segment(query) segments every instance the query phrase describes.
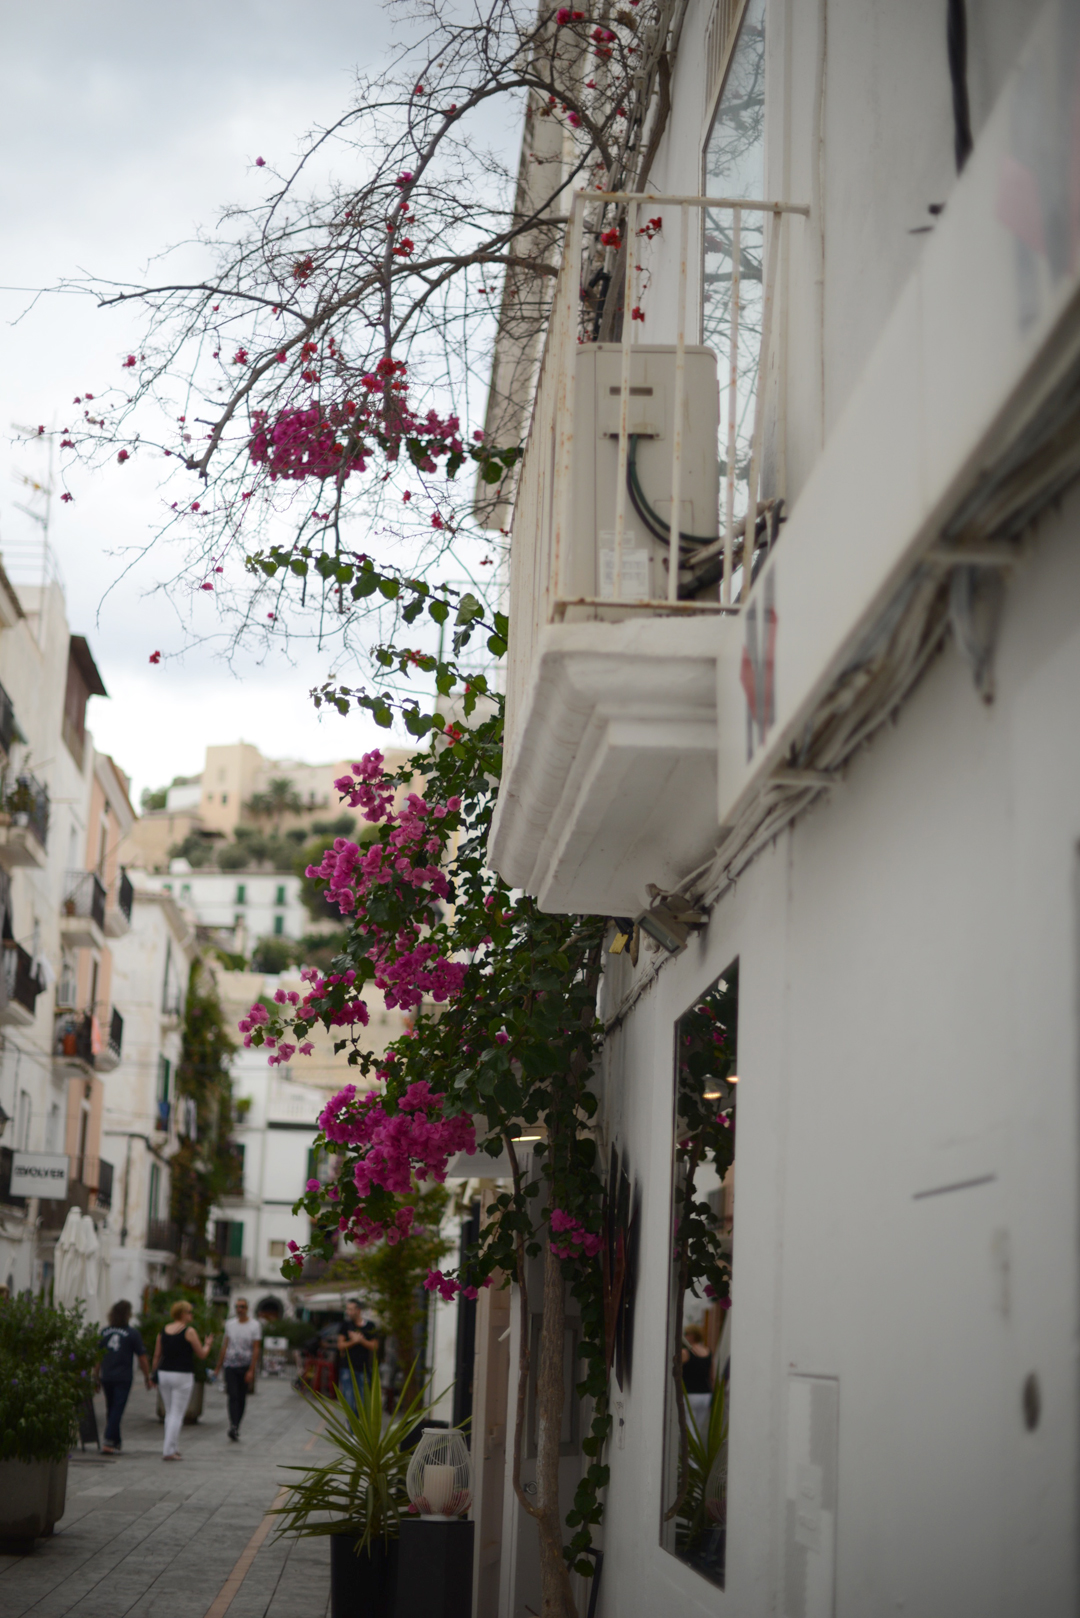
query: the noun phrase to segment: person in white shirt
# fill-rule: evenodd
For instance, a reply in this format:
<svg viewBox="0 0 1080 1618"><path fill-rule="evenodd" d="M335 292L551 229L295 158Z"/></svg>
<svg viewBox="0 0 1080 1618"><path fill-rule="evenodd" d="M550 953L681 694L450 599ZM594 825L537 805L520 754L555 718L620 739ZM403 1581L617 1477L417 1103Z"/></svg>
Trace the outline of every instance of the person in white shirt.
<svg viewBox="0 0 1080 1618"><path fill-rule="evenodd" d="M216 1369L219 1373L224 1365L224 1375L228 1399L229 1425L228 1438L238 1442L240 1424L244 1413L247 1391L254 1383L261 1344L262 1328L259 1322L249 1318L248 1299L238 1298L235 1304L235 1313L226 1321L224 1338Z"/></svg>

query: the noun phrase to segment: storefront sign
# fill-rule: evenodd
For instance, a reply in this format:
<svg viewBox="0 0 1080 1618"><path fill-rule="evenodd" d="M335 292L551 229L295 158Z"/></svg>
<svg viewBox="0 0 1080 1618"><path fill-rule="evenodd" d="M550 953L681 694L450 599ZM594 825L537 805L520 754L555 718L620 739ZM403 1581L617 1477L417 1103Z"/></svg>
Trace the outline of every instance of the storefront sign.
<svg viewBox="0 0 1080 1618"><path fill-rule="evenodd" d="M12 1162L10 1185L10 1196L36 1196L40 1198L62 1200L67 1199L69 1166L68 1156L60 1154L14 1152Z"/></svg>

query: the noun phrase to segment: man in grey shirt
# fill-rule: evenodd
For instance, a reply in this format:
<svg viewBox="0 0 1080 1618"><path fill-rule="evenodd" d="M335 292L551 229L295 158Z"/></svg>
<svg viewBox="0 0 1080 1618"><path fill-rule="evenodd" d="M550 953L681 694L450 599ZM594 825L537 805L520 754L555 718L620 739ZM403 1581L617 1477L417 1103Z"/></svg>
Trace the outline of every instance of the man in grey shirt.
<svg viewBox="0 0 1080 1618"><path fill-rule="evenodd" d="M237 1298L235 1305L235 1314L226 1321L224 1338L216 1369L219 1373L223 1365L230 1423L228 1435L230 1440L238 1442L240 1425L245 1409L247 1392L254 1384L261 1344L262 1330L260 1322L250 1319L247 1298Z"/></svg>

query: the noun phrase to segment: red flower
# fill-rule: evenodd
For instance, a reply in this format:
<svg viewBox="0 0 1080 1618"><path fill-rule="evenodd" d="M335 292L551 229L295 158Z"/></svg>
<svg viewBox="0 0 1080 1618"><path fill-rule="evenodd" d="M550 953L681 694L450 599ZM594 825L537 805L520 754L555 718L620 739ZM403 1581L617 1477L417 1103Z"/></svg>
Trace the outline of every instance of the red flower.
<svg viewBox="0 0 1080 1618"><path fill-rule="evenodd" d="M600 244L618 250L621 244L621 240L618 229L613 227L601 233L600 238Z"/></svg>
<svg viewBox="0 0 1080 1618"><path fill-rule="evenodd" d="M191 510L195 512L199 511L200 507L200 503L197 501L192 503Z"/></svg>
<svg viewBox="0 0 1080 1618"><path fill-rule="evenodd" d="M414 94L419 95L425 94L424 86L421 84L417 84L415 88Z"/></svg>
<svg viewBox="0 0 1080 1618"><path fill-rule="evenodd" d="M64 492L61 496L61 501L65 503L69 503L73 501L73 496L68 492Z"/></svg>
<svg viewBox="0 0 1080 1618"><path fill-rule="evenodd" d="M126 460L130 458L128 450L123 449L118 452L117 458L118 464L123 464Z"/></svg>
<svg viewBox="0 0 1080 1618"><path fill-rule="evenodd" d="M133 368L136 364L136 359L134 354L129 354L123 362L123 368Z"/></svg>
<svg viewBox="0 0 1080 1618"><path fill-rule="evenodd" d="M248 351L241 346L236 352L233 358L233 364L245 364L248 358Z"/></svg>
<svg viewBox="0 0 1080 1618"><path fill-rule="evenodd" d="M634 320L641 321L643 324L645 319L644 313L640 307L641 306L634 306L631 312L632 321Z"/></svg>
<svg viewBox="0 0 1080 1618"><path fill-rule="evenodd" d="M255 159L256 166L265 166L265 159L260 156Z"/></svg>
<svg viewBox="0 0 1080 1618"><path fill-rule="evenodd" d="M444 528L445 524L440 514L436 511L432 516L431 521L431 526L436 529L440 530Z"/></svg>
<svg viewBox="0 0 1080 1618"><path fill-rule="evenodd" d="M204 591L213 591L214 587L211 582L205 582L199 587Z"/></svg>
<svg viewBox="0 0 1080 1618"><path fill-rule="evenodd" d="M149 655L149 663L155 665L159 664L162 656L160 650L158 650Z"/></svg>

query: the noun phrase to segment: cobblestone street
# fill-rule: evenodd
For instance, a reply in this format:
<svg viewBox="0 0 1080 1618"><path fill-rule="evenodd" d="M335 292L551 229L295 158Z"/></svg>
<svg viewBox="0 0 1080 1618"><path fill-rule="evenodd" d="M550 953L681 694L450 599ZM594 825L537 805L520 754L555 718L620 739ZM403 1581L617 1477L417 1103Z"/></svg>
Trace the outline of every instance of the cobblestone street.
<svg viewBox="0 0 1080 1618"><path fill-rule="evenodd" d="M249 1400L239 1445L228 1442L225 1402L219 1387L207 1387L203 1417L182 1434L183 1463L166 1465L161 1459L162 1427L155 1418L153 1396L136 1383L123 1421L123 1455L104 1457L94 1449L74 1453L69 1468L66 1511L51 1539L38 1540L32 1556L0 1556L0 1612L11 1618L226 1618L324 1618L329 1605L329 1548L324 1541L273 1540L277 1520L266 1516L284 1478L281 1465L314 1463L323 1449L315 1433L318 1421L285 1379L261 1378L257 1396ZM103 1400L96 1400L99 1430L104 1428Z"/></svg>

